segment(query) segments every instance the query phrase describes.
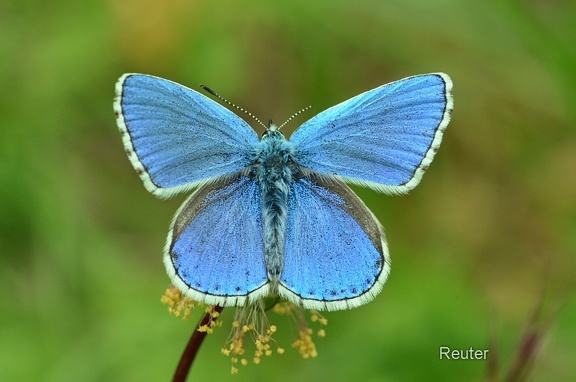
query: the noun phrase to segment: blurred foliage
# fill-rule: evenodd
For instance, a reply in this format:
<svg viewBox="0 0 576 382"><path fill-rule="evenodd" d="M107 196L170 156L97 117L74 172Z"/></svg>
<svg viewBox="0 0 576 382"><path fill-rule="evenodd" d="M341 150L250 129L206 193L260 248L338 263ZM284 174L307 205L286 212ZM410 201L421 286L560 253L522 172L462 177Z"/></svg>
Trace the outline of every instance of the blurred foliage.
<svg viewBox="0 0 576 382"><path fill-rule="evenodd" d="M160 258L169 222L184 196L161 202L146 192L124 153L112 111L114 83L123 72L149 73L194 87L203 82L264 120L282 121L307 104L314 108L287 126L293 129L319 111L370 88L410 75L436 71L448 72L454 82L455 110L440 151L420 186L405 197L389 197L355 187L387 229L393 265L389 282L375 302L354 310L328 314L327 338L317 340L318 358L303 360L290 347L295 331L290 322L271 316L279 328L276 338L286 352L241 369L238 376L229 376L229 359L219 354L232 319L232 309L223 312L224 327L208 337L193 368L191 380L280 381L355 381L486 380L487 361L439 361L439 346L485 349L493 340L498 343L498 381L510 366L532 312L540 304L544 316L552 318L528 379L535 381L569 381L576 371L576 303L574 296L576 261L576 44L576 3L568 0L482 1L435 0L379 1L189 1L181 0L71 1L5 0L0 3L0 369L1 381L168 381L199 314L186 323L170 316L158 300L169 282Z"/></svg>

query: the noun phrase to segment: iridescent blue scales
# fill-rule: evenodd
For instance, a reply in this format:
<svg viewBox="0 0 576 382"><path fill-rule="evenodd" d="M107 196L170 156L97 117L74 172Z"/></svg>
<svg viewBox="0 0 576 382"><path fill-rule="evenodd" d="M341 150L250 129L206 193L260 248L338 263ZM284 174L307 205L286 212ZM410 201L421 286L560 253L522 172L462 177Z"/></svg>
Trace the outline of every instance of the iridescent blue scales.
<svg viewBox="0 0 576 382"><path fill-rule="evenodd" d="M437 152L452 111L451 80L446 74L436 73L406 78L363 93L322 112L305 123L287 140L276 125L269 125L261 139L249 125L234 113L197 92L170 81L148 75L126 74L117 83L114 107L128 157L149 191L160 197L169 197L177 193L194 190L178 211L171 225L165 249L164 262L172 283L193 299L213 305L240 306L273 294L309 309L336 310L352 308L369 302L379 293L390 271L390 260L383 229L374 215L344 182L356 184L389 194L404 194L416 186Z"/></svg>

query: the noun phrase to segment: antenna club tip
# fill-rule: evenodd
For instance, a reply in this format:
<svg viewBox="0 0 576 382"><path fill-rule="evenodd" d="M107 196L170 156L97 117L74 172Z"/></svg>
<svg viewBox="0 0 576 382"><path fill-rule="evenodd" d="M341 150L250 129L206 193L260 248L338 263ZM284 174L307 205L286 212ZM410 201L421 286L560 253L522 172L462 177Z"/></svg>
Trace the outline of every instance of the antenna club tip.
<svg viewBox="0 0 576 382"><path fill-rule="evenodd" d="M212 95L218 97L216 98L221 98L218 94L214 93L216 92L212 90L212 89L207 86L203 84L200 84L200 87Z"/></svg>

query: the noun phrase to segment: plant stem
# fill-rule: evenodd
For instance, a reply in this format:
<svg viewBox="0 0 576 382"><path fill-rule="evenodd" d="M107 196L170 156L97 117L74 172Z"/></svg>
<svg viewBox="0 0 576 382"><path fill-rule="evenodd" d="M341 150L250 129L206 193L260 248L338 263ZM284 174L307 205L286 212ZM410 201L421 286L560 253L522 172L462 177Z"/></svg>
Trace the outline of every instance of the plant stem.
<svg viewBox="0 0 576 382"><path fill-rule="evenodd" d="M200 327L209 323L210 319L214 320L218 319L211 317L210 313L205 313L203 317L199 322L195 328L181 357L173 378L173 382L185 382L193 362L203 341L207 334L207 332L202 332L198 330ZM216 305L213 310L221 313L224 308Z"/></svg>

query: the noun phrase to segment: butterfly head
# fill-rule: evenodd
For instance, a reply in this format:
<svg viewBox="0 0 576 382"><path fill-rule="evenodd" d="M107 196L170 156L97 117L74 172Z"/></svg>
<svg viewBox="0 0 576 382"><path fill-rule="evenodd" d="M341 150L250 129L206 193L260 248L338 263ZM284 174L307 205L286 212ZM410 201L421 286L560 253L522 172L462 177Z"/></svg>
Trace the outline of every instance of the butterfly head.
<svg viewBox="0 0 576 382"><path fill-rule="evenodd" d="M311 108L311 106L308 106L295 113L286 120L285 122L278 126L273 123L270 119L265 131L262 136L262 139L271 133L274 133L279 136L284 137L283 133L279 131L281 130L280 129L293 119L295 117L305 111Z"/></svg>
<svg viewBox="0 0 576 382"><path fill-rule="evenodd" d="M280 131L278 126L271 124L270 123L263 133L260 141L269 145L274 146L282 143L287 141L282 131Z"/></svg>
<svg viewBox="0 0 576 382"><path fill-rule="evenodd" d="M267 132L273 132L280 131L280 127L276 125L270 120L266 129Z"/></svg>
<svg viewBox="0 0 576 382"><path fill-rule="evenodd" d="M267 137L271 138L272 137L278 138L280 137L284 138L284 134L279 129L283 126L278 126L276 125L270 120L265 130L262 135L262 139L263 139Z"/></svg>

